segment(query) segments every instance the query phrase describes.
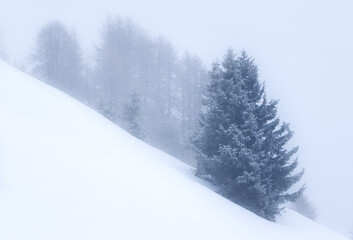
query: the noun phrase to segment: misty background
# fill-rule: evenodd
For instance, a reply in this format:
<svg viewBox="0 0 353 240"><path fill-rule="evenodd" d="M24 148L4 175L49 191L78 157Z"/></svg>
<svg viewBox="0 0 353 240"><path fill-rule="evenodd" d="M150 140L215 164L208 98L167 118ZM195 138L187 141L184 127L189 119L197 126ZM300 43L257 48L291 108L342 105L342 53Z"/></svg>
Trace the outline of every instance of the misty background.
<svg viewBox="0 0 353 240"><path fill-rule="evenodd" d="M352 171L353 167L350 151L350 141L353 131L352 123L353 118L350 71L353 60L353 36L351 29L353 4L349 1L298 1L290 3L281 1L191 1L168 2L162 1L132 1L126 2L102 0L98 1L48 1L40 0L26 1L15 0L2 4L0 11L0 31L9 61L19 66L28 64L29 56L35 45L35 36L45 24L53 20L60 20L71 30L75 31L87 59L92 59L96 48L100 43L101 30L108 16L118 15L124 18L130 18L155 38L161 35L170 41L181 57L186 50L200 57L206 69L210 69L211 63L216 59L221 59L226 49L230 47L238 52L244 48L259 66L260 79L265 82L269 98L280 99L279 108L280 117L291 124L291 129L296 133L292 141L293 145L299 145L299 162L306 170L303 181L308 186L306 193L317 209L319 222L343 233L353 230L353 189L350 185L353 181Z"/></svg>

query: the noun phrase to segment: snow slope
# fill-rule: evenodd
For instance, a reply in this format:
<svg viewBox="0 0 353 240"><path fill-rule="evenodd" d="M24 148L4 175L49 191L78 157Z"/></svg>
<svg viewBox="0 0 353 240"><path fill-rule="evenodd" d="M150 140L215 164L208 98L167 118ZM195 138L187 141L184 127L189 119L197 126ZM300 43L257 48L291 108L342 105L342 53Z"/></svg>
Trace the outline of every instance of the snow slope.
<svg viewBox="0 0 353 240"><path fill-rule="evenodd" d="M153 148L131 136L98 114L64 94L24 74L0 61L0 240L17 240L94 239L164 239L267 239L271 240L296 239L346 239L289 210L275 223L269 222L228 201L202 185L198 179L194 177L192 168L162 152Z"/></svg>

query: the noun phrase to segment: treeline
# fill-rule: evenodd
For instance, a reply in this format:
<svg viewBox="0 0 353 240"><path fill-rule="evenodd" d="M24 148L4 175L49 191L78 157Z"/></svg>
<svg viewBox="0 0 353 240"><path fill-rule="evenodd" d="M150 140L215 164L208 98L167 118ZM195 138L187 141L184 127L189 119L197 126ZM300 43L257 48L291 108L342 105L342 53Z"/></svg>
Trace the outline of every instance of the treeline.
<svg viewBox="0 0 353 240"><path fill-rule="evenodd" d="M191 162L193 155L197 161L196 175L218 186L219 193L234 202L269 220L274 221L286 202L300 200L305 187L292 191L292 187L299 182L305 170L298 170L298 162L295 156L298 148L287 149L286 145L293 135L288 124L281 121L277 113L277 101L267 99L264 84L258 78L258 70L253 59L243 52L239 56L229 49L221 62L215 62L211 71L207 73L198 57L185 53L181 58L170 42L161 37L153 38L133 22L116 17L107 19L101 31L101 39L95 50L92 59L84 58L79 42L74 32L70 32L61 22L51 22L44 26L37 35L36 44L31 55L32 73L40 79L85 103L137 137L185 161ZM298 211L315 213L304 201ZM188 141L193 149L188 149Z"/></svg>
<svg viewBox="0 0 353 240"><path fill-rule="evenodd" d="M131 21L116 17L107 19L101 31L101 39L94 52L92 59L84 58L76 33L68 31L64 25L58 21L51 22L45 25L37 35L36 44L31 55L31 71L36 77L82 101L112 121L143 140L185 161L191 160L191 155L186 143L190 133L196 126L201 107L201 93L208 80L208 75L200 60L197 56L185 53L181 58L172 44L162 37L153 38L141 28Z"/></svg>

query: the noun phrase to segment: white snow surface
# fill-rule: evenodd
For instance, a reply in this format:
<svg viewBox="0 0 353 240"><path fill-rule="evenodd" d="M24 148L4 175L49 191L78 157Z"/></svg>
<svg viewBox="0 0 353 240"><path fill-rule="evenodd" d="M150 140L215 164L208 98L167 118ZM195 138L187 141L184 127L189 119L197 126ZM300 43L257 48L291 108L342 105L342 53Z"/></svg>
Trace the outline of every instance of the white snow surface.
<svg viewBox="0 0 353 240"><path fill-rule="evenodd" d="M175 239L232 239L271 240L326 239L339 240L345 238L313 222L290 210L286 210L276 223L269 222L216 194L195 177L191 167L135 138L92 110L61 92L15 69L0 61L0 240L57 240L83 239L87 240L132 239L170 240Z"/></svg>

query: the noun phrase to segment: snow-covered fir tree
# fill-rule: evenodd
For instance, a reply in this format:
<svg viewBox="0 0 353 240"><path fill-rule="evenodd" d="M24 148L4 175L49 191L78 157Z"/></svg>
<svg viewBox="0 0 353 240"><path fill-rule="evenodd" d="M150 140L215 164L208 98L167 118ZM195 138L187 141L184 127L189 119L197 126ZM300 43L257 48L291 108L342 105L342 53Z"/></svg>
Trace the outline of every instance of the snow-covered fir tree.
<svg viewBox="0 0 353 240"><path fill-rule="evenodd" d="M244 52L238 57L229 49L223 60L222 64L215 63L210 74L211 80L204 97L204 106L201 116L199 127L196 131L192 140L196 151L196 157L198 161L196 174L213 182L221 187L221 192L224 196L263 217L274 222L276 216L281 212L283 202L292 201L299 197L304 188L288 194L291 187L300 180L304 172L294 173L299 163L293 157L298 148L287 150L285 146L293 134L286 123L281 124L277 114L277 101L267 101L263 84L258 81L258 70L252 59Z"/></svg>
<svg viewBox="0 0 353 240"><path fill-rule="evenodd" d="M144 134L141 123L141 102L140 97L138 93L134 92L131 96L129 102L127 102L124 106L123 119L126 130L134 136L140 139L143 139L144 135Z"/></svg>

